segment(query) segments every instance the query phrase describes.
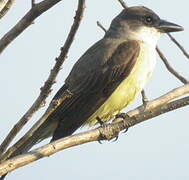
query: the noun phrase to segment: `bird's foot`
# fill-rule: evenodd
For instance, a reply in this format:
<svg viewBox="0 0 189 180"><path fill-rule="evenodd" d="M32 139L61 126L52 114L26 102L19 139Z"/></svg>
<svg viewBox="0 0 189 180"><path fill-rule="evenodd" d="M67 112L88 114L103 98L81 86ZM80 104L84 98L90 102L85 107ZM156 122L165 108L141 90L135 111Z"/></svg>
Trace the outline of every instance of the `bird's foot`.
<svg viewBox="0 0 189 180"><path fill-rule="evenodd" d="M119 118L125 119L126 118L130 118L130 116L128 114L124 113L119 113L115 116L115 120L114 118L113 122L116 122L116 119Z"/></svg>
<svg viewBox="0 0 189 180"><path fill-rule="evenodd" d="M100 136L98 141L101 145L102 144L102 140L105 140L113 142L117 141L119 136L118 137L119 133L119 132L115 130L112 130L111 125L112 124L105 124L104 122L104 124L100 126L99 130L100 132Z"/></svg>
<svg viewBox="0 0 189 180"><path fill-rule="evenodd" d="M112 141L112 143L117 141L119 137L118 134Z"/></svg>
<svg viewBox="0 0 189 180"><path fill-rule="evenodd" d="M100 125L102 127L106 127L108 125L106 123L102 121L102 119L98 116L97 115L96 119ZM117 135L112 142L114 142L118 140L118 135ZM99 144L102 144L102 140L98 140ZM111 139L107 141L113 140Z"/></svg>
<svg viewBox="0 0 189 180"><path fill-rule="evenodd" d="M111 122L117 123L115 122L119 122L119 120L117 119L122 118L123 119L130 118L130 116L126 113L118 113L115 117L115 119ZM125 133L128 131L128 128L127 128L122 132Z"/></svg>

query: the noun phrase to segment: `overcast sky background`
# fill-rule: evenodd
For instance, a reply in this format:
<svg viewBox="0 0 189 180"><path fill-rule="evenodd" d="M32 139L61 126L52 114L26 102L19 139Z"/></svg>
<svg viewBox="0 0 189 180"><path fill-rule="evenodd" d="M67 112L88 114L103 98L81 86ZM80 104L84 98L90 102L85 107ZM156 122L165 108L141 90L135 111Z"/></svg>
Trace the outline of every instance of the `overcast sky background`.
<svg viewBox="0 0 189 180"><path fill-rule="evenodd" d="M189 158L188 154L189 150L189 112L187 107L163 115L140 124L132 128L125 134L120 134L118 141L113 143L105 142L101 145L98 142L90 143L65 150L16 170L7 176L7 180L30 180L42 178L47 180L56 179L66 179L89 180L104 179L113 180L118 179L139 180L176 180L180 179L185 180L189 180ZM64 0L35 20L35 24L31 26L26 30L1 54L0 61L0 82L1 86L0 101L0 140L2 141L10 129L21 117L31 105L38 95L41 87L49 74L50 70L55 62L54 60L60 53L60 48L63 44L72 23L78 1ZM63 69L58 75L57 82L53 87L53 91L47 102L52 98L56 91L60 88L73 65L77 60L86 50L90 46L97 41L104 35L103 31L96 26L96 21L100 21L107 29L111 21L122 9L119 3L115 0L88 0L83 20L80 27L74 42L68 54L68 58L64 64ZM159 14L161 18L174 22L181 25L185 28L185 32L174 33L174 36L188 49L189 26L188 25L188 12L189 0L183 0L182 1L162 0L154 1L150 0L127 0L128 6L141 5L149 7ZM181 83L167 71L159 57L157 65L152 79L146 88L146 93L150 99L157 97L170 90L181 85ZM165 53L170 62L180 73L189 78L189 62L168 38L169 37L165 36L159 40L159 46ZM2 37L28 10L31 4L30 0L18 0L4 18L0 20L0 36ZM46 107L38 112L32 119L29 124L20 135L33 123L37 120L44 111ZM135 107L141 103L141 97L138 97L137 101L127 108L127 110Z"/></svg>

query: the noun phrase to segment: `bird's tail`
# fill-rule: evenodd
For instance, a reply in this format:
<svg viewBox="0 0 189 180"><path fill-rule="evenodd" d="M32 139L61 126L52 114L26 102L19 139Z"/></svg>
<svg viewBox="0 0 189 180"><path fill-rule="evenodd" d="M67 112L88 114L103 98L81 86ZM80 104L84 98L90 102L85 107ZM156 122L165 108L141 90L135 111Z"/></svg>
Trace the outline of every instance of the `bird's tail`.
<svg viewBox="0 0 189 180"><path fill-rule="evenodd" d="M9 150L4 154L3 154L1 159L0 160L2 162L5 160L12 158L18 155L20 155L30 150L34 145L51 136L52 136L53 132L54 132L57 125L56 120L52 121L51 119L48 119L49 114L53 111L51 107L49 107L45 113L33 126L21 139L14 144L12 150L11 147L9 152ZM5 174L0 177L0 180L4 180L4 179L8 173L6 174ZM14 148L15 147L17 148Z"/></svg>
<svg viewBox="0 0 189 180"><path fill-rule="evenodd" d="M34 125L30 130L30 131L27 132L14 146L18 147L15 151L8 154L5 153L6 157L4 160L12 158L18 155L20 155L30 150L34 145L38 143L44 139L45 139L51 136L54 131L56 127L56 123L55 122L51 122L47 120L40 125L39 124L39 123ZM0 180L3 180L6 176L8 174L4 174L4 175L0 177ZM37 129L36 130L36 125L38 125ZM17 145L20 144L21 142L21 145ZM35 128L35 132L34 130ZM25 138L27 139L24 139Z"/></svg>
<svg viewBox="0 0 189 180"><path fill-rule="evenodd" d="M35 132L31 134L33 135L30 135L30 131L22 138L21 139L27 138L27 141L23 141L25 142L21 145L19 146L18 147L14 153L12 154L11 155L9 158L22 154L30 150L34 145L51 136L52 136L53 133L56 127L56 123L48 121L47 121L43 123L35 130Z"/></svg>
<svg viewBox="0 0 189 180"><path fill-rule="evenodd" d="M9 152L9 151L6 152L0 160L1 161L3 161L14 157L15 156L22 154L30 150L34 145L47 138L51 136L57 127L58 121L56 121L56 118L52 119L53 118L48 118L51 113L64 101L67 96L65 93L67 86L65 85L63 85L56 94L51 102L49 106L44 114L22 138L14 145L12 146L16 147L16 148ZM2 176L1 175L0 180L3 180L7 174L6 174Z"/></svg>

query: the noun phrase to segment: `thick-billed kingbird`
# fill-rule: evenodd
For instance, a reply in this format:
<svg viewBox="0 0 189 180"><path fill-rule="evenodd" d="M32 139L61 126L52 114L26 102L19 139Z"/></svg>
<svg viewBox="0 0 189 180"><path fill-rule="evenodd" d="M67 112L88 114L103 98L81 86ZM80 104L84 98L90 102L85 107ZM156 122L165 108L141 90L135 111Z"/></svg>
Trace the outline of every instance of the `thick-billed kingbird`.
<svg viewBox="0 0 189 180"><path fill-rule="evenodd" d="M108 121L134 100L136 96L140 93L146 83L152 75L156 62L156 51L155 49L159 38L162 33L180 31L184 29L180 26L163 20L151 10L145 7L137 6L124 9L118 16L114 18L110 26L104 37L87 50L75 64L62 87L57 93L54 98L55 99L69 92L70 95L51 113L44 123L42 123L29 140L20 147L18 148L17 152L12 155L17 155L29 150L32 146L42 139L52 136L52 141L70 135L80 127L84 125L92 126L98 123L97 117L104 122Z"/></svg>

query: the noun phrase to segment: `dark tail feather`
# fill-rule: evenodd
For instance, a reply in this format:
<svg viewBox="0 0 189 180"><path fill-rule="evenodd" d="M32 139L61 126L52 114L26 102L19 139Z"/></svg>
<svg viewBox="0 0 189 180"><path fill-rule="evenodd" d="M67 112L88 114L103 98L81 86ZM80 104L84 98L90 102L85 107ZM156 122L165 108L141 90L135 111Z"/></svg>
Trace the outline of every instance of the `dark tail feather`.
<svg viewBox="0 0 189 180"><path fill-rule="evenodd" d="M42 140L52 135L52 134L54 130L55 129L53 129L56 123L54 125L54 122L46 121L39 127L38 128L31 137L29 137L25 143L24 143L12 154L11 155L8 159L12 158L16 156L24 153L28 151L36 144L41 140ZM0 177L0 180L3 180L6 176L8 174L5 174Z"/></svg>
<svg viewBox="0 0 189 180"><path fill-rule="evenodd" d="M59 122L59 123L54 133L53 134L53 138L52 136L51 142L57 140L61 138L65 138L64 137L72 135L83 123L84 122L78 123L74 123L68 120L71 120L66 118L63 121Z"/></svg>
<svg viewBox="0 0 189 180"><path fill-rule="evenodd" d="M43 123L35 132L29 139L28 137L28 140L17 149L9 158L9 159L21 154L22 154L28 151L36 144L41 140L45 139L46 138L51 135L52 135L53 131L54 131L54 126L53 128L54 124L52 122L48 121L47 121ZM4 180L4 179L8 173L5 174L0 177L0 180ZM47 132L50 132L50 133L47 134ZM51 132L52 131L52 133Z"/></svg>
<svg viewBox="0 0 189 180"><path fill-rule="evenodd" d="M14 153L9 157L12 158L13 157L21 154L28 151L33 145L35 145L38 139L31 138L33 139L30 140L29 138L27 142L23 144L20 148L16 149L18 150L14 152L16 153ZM0 177L0 180L4 180L4 179L8 173L5 174Z"/></svg>
<svg viewBox="0 0 189 180"><path fill-rule="evenodd" d="M8 173L4 174L4 175L0 177L0 180L4 180L4 179Z"/></svg>
<svg viewBox="0 0 189 180"><path fill-rule="evenodd" d="M38 128L31 137L29 137L27 141L16 150L9 158L9 159L13 157L24 153L28 151L37 143L41 140L42 140L51 136L54 131L55 127L56 129L56 124L55 120L51 121L52 120L47 120L38 127ZM64 92L67 88L67 86L65 85L63 85L56 94L53 99L54 100L56 100L62 97L64 93ZM0 177L0 180L4 180L4 179L8 173L6 173ZM47 110L48 112L48 109Z"/></svg>

